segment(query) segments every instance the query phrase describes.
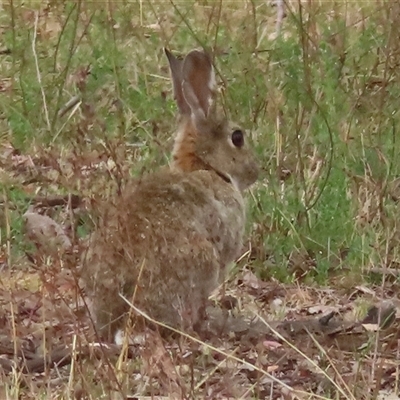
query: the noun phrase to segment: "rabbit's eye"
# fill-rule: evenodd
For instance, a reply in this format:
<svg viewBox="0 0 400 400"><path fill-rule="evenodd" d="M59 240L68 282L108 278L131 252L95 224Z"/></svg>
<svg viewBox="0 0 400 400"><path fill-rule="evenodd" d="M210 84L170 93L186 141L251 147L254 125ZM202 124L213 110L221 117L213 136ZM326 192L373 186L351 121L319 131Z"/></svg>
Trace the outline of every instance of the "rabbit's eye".
<svg viewBox="0 0 400 400"><path fill-rule="evenodd" d="M244 136L242 131L240 130L235 130L232 134L231 139L234 146L239 148L243 146L244 144Z"/></svg>

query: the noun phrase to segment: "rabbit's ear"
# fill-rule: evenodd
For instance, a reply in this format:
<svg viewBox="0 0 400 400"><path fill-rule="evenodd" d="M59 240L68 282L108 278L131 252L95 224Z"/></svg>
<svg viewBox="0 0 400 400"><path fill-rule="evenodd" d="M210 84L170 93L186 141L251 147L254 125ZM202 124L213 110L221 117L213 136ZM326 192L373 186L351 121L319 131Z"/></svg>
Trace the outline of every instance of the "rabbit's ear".
<svg viewBox="0 0 400 400"><path fill-rule="evenodd" d="M182 69L182 92L187 104L190 108L192 116L196 125L199 126L207 117L210 111L215 91L216 83L215 76L211 60L208 54L197 50L192 50L186 57L183 62Z"/></svg>
<svg viewBox="0 0 400 400"><path fill-rule="evenodd" d="M164 50L169 62L174 91L174 97L178 107L180 113L186 115L190 115L191 109L186 100L183 93L182 86L183 77L182 73L183 61L178 59L169 51L165 48Z"/></svg>

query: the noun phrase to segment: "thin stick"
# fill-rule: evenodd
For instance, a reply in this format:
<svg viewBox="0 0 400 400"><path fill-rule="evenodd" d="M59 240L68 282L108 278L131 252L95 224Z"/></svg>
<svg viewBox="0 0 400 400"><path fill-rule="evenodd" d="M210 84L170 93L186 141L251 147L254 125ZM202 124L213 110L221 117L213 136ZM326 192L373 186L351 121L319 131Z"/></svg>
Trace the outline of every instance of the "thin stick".
<svg viewBox="0 0 400 400"><path fill-rule="evenodd" d="M280 34L283 20L285 14L284 5L284 1L282 0L276 0L275 4L276 4L277 9L276 28L275 33L277 38Z"/></svg>
<svg viewBox="0 0 400 400"><path fill-rule="evenodd" d="M46 122L48 130L49 130L50 132L51 128L49 117L47 106L46 98L42 84L40 72L36 50L37 29L38 23L39 13L37 12L36 11L35 15L34 34L32 42L32 50L35 62L37 77L38 82L40 86L42 96L45 115Z"/></svg>

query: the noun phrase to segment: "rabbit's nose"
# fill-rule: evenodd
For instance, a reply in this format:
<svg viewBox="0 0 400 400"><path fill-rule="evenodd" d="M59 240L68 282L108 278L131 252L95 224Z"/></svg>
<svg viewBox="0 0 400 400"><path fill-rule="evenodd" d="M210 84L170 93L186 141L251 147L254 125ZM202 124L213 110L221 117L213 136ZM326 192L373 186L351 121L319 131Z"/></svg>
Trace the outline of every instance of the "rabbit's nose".
<svg viewBox="0 0 400 400"><path fill-rule="evenodd" d="M239 181L239 187L240 191L243 191L252 185L258 178L260 169L258 165L255 161L251 161L244 165L242 169L241 178Z"/></svg>
<svg viewBox="0 0 400 400"><path fill-rule="evenodd" d="M258 163L255 161L253 161L249 163L248 168L248 186L253 185L251 184L255 183L259 176L260 170Z"/></svg>

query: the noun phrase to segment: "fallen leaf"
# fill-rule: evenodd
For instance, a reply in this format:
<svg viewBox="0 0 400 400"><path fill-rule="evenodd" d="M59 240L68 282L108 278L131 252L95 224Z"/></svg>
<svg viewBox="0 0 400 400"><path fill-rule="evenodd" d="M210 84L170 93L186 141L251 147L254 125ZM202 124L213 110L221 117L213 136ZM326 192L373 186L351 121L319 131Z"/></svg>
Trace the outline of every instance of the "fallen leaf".
<svg viewBox="0 0 400 400"><path fill-rule="evenodd" d="M325 305L318 305L310 307L307 310L309 314L313 315L314 314L323 314L333 312L338 312L338 307L331 306Z"/></svg>
<svg viewBox="0 0 400 400"><path fill-rule="evenodd" d="M242 281L243 279L243 284L248 287L254 289L259 289L266 285L265 284L265 283L256 277L257 276L250 271L246 271L243 276Z"/></svg>
<svg viewBox="0 0 400 400"><path fill-rule="evenodd" d="M277 348L282 347L282 345L281 343L269 340L264 340L263 343L264 347L269 348L267 349L273 350Z"/></svg>
<svg viewBox="0 0 400 400"><path fill-rule="evenodd" d="M379 329L379 325L377 324L364 324L362 325L366 331L371 332L377 332Z"/></svg>
<svg viewBox="0 0 400 400"><path fill-rule="evenodd" d="M354 288L361 292L367 294L374 296L377 294L371 289L367 287L362 285L359 285Z"/></svg>
<svg viewBox="0 0 400 400"><path fill-rule="evenodd" d="M52 219L50 217L39 214L28 209L28 211L24 214L25 230L28 237L37 247L43 249L46 254L56 254L63 253L71 249L72 243L62 227Z"/></svg>

